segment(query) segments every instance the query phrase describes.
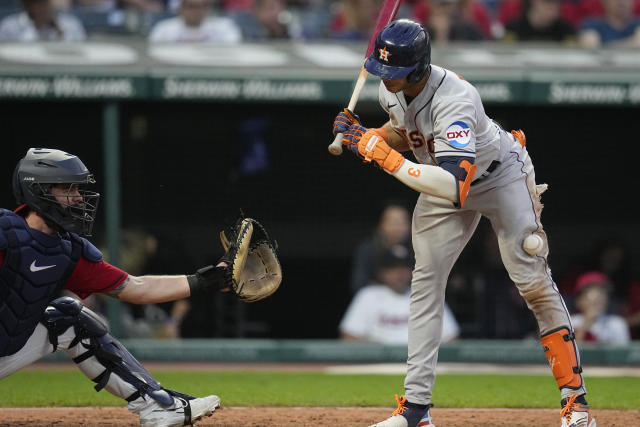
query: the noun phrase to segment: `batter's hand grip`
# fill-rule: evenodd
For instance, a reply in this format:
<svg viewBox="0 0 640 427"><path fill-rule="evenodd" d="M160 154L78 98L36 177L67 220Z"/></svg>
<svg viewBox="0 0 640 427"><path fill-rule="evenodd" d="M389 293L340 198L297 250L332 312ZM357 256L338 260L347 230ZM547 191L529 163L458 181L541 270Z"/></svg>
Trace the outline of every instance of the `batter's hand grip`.
<svg viewBox="0 0 640 427"><path fill-rule="evenodd" d="M368 73L365 69L363 63L357 80L349 103L347 108L353 112L361 91L365 83ZM343 152L342 143L343 133L338 133L335 138L333 142L329 145L328 149L331 154L335 155L339 155Z"/></svg>

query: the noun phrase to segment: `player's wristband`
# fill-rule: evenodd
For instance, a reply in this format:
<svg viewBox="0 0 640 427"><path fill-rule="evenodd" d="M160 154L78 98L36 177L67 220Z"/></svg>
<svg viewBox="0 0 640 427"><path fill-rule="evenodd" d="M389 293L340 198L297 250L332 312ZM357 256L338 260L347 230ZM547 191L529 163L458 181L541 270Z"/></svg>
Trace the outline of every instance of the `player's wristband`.
<svg viewBox="0 0 640 427"><path fill-rule="evenodd" d="M225 267L216 267L211 265L198 269L195 274L186 276L190 289L190 293L192 296L205 291L222 289L224 286L224 281Z"/></svg>

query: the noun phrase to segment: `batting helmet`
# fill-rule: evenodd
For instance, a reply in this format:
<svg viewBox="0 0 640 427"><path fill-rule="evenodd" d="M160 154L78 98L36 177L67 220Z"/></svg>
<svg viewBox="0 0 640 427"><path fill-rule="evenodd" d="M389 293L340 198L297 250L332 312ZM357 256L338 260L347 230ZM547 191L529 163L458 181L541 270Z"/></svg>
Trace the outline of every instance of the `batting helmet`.
<svg viewBox="0 0 640 427"><path fill-rule="evenodd" d="M84 190L83 186L96 183L93 176L77 156L56 149L30 148L25 157L20 160L15 169L13 179L13 191L17 202L28 206L40 215L50 226L54 225L66 231L88 236L91 234L100 195L96 192ZM69 184L69 192L75 192L76 186L80 197L69 197L67 203L61 203L52 192L53 185Z"/></svg>
<svg viewBox="0 0 640 427"><path fill-rule="evenodd" d="M376 37L374 49L365 62L365 68L369 73L385 79L398 79L406 76L409 83L416 83L424 77L430 65L431 53L430 39L427 31L418 23L408 19L400 19L387 24Z"/></svg>

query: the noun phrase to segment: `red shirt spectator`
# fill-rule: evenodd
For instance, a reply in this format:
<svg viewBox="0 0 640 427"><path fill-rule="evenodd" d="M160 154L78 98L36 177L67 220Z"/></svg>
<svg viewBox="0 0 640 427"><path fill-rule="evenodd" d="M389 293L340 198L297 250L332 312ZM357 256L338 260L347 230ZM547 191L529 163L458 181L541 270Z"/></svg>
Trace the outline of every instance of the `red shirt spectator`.
<svg viewBox="0 0 640 427"><path fill-rule="evenodd" d="M467 0L465 6L465 12L463 17L476 25L487 39L491 39L493 38L491 30L491 17L487 6L482 2L474 0ZM429 6L428 1L417 1L413 7L411 13L415 20L424 24L424 23L428 22L429 14Z"/></svg>

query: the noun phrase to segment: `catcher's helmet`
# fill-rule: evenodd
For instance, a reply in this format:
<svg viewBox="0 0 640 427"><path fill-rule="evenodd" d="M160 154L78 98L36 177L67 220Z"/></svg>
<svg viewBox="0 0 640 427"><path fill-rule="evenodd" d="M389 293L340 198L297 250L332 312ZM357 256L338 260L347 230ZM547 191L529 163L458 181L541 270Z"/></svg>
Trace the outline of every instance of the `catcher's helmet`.
<svg viewBox="0 0 640 427"><path fill-rule="evenodd" d="M431 50L429 34L421 24L408 19L400 19L387 24L376 37L374 49L365 62L365 68L369 73L385 79L398 79L406 76L409 83L416 83L424 77L430 65Z"/></svg>
<svg viewBox="0 0 640 427"><path fill-rule="evenodd" d="M25 157L20 160L15 169L13 179L13 191L17 202L28 206L40 215L49 225L53 225L66 231L73 232L90 237L100 195L95 192L85 190L82 186L95 183L93 176L77 156L56 149L30 148ZM80 197L69 197L66 203L60 203L52 192L53 186L59 184L69 184L69 192L74 191L76 185Z"/></svg>

